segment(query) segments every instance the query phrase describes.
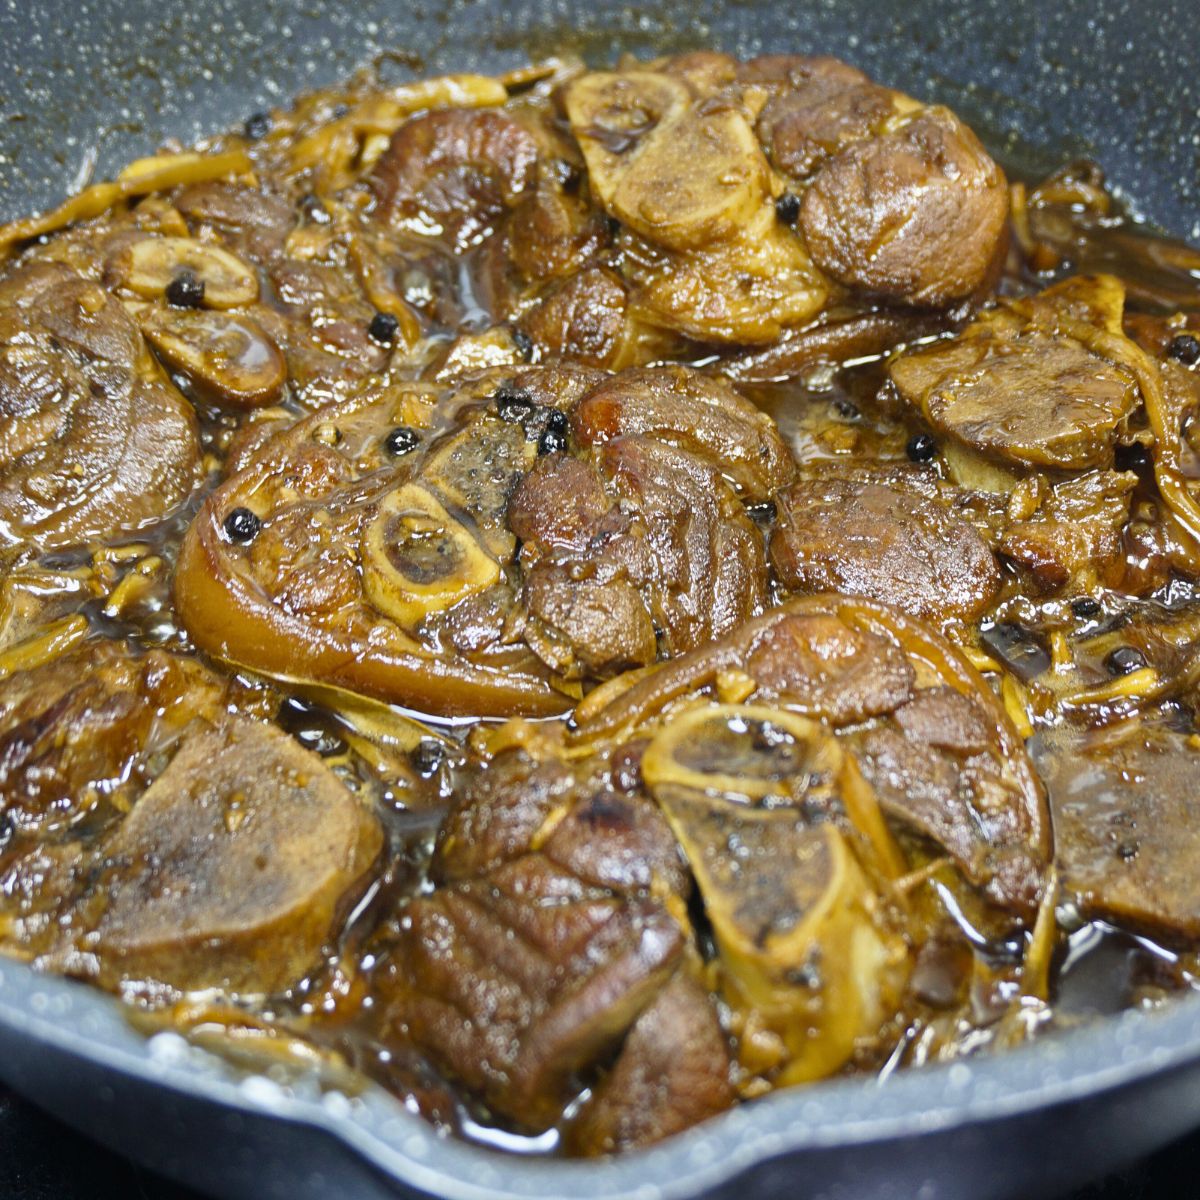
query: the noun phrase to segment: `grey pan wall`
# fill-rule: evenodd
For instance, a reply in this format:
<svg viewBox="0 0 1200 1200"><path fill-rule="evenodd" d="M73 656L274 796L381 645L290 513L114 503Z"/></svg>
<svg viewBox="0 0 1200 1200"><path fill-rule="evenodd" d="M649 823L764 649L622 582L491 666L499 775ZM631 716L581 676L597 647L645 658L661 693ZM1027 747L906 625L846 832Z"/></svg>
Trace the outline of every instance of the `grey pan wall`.
<svg viewBox="0 0 1200 1200"><path fill-rule="evenodd" d="M545 0L453 0L432 4L382 0L323 3L319 0L67 0L0 0L0 216L11 217L59 197L88 169L90 151L98 145L98 178L171 136L189 141L304 89L330 82L377 54L392 55L387 69L400 77L416 63L433 70L511 65L562 46L603 62L621 48L643 53L708 44L747 54L764 51L818 51L842 55L890 84L961 107L1002 150L1007 142L1041 149L1044 164L1081 152L1098 158L1143 215L1178 235L1200 240L1200 53L1196 0L1057 2L1050 0L969 0L954 5L930 0L805 0L768 4L719 0L622 5Z"/></svg>

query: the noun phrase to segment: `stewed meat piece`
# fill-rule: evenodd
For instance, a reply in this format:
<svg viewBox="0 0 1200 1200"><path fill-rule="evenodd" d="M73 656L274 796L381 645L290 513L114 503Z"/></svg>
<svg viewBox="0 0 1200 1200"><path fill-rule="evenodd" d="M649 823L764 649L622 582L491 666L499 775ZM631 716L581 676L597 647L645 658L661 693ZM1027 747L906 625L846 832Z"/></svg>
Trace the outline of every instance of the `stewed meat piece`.
<svg viewBox="0 0 1200 1200"><path fill-rule="evenodd" d="M36 263L17 270L0 285L0 546L27 545L41 552L138 531L165 517L185 500L199 480L198 432L193 411L151 354L130 315L106 291L61 265Z"/></svg>
<svg viewBox="0 0 1200 1200"><path fill-rule="evenodd" d="M1137 379L1121 352L1133 346L1120 333L1125 288L1114 276L1071 278L1030 299L999 302L957 337L902 354L890 363L889 374L897 390L936 430L994 460L1021 466L1074 469L1111 465L1115 445L1139 399Z"/></svg>
<svg viewBox="0 0 1200 1200"><path fill-rule="evenodd" d="M1047 732L1034 742L1034 760L1046 781L1055 825L1057 858L1064 888L1086 915L1109 920L1172 941L1195 938L1200 931L1200 892L1194 867L1196 851L1196 750L1191 737L1152 721L1133 720L1085 733L1063 730Z"/></svg>
<svg viewBox="0 0 1200 1200"><path fill-rule="evenodd" d="M1027 915L1040 896L1050 853L1050 823L1042 788L1004 708L959 650L918 620L877 602L853 597L819 596L789 602L740 627L733 635L655 670L599 709L584 706L579 735L588 739L635 731L654 713L665 712L695 693L734 697L747 704L810 713L839 729L838 752L851 755L877 802L898 828L932 840L955 860L967 880L996 904ZM714 737L696 737L695 745L709 747L716 773L725 751Z"/></svg>
<svg viewBox="0 0 1200 1200"><path fill-rule="evenodd" d="M442 835L433 873L442 886L404 906L395 945L374 979L382 1001L383 1037L410 1036L447 1072L519 1128L538 1132L556 1123L583 1080L610 1054L680 965L687 937L669 900L686 898L687 880L665 821L646 799L614 789L607 765L594 763L572 772L557 764L536 764L522 751L507 751L463 793Z"/></svg>
<svg viewBox="0 0 1200 1200"><path fill-rule="evenodd" d="M100 903L94 933L84 933L79 947L97 959L99 979L111 985L130 980L157 980L181 990L215 988L238 993L273 993L288 987L319 963L319 956L362 889L384 843L378 821L316 756L266 724L235 718L189 735L170 762L107 841L77 906L78 920L87 921L93 904Z"/></svg>
<svg viewBox="0 0 1200 1200"><path fill-rule="evenodd" d="M229 714L232 687L194 661L156 651L139 655L102 642L51 660L0 685L0 812L7 830L0 875L8 892L20 897L11 934L16 947L51 966L96 979L106 987L166 985L180 991L213 988L239 993L280 992L312 969L367 881L384 845L379 821L318 757L263 721Z"/></svg>
<svg viewBox="0 0 1200 1200"><path fill-rule="evenodd" d="M955 618L972 619L987 609L1000 589L1000 572L994 556L977 529L936 498L914 496L884 484L853 482L830 478L795 483L779 496L780 520L771 539L771 558L779 580L788 590L808 593L830 591L869 596L934 622Z"/></svg>
<svg viewBox="0 0 1200 1200"><path fill-rule="evenodd" d="M310 418L265 443L242 471L209 498L184 543L176 585L177 605L193 636L212 653L281 677L320 678L367 694L439 713L544 713L562 710L572 686L697 647L760 610L767 597L762 536L743 508L790 476L791 458L770 421L722 384L681 368L613 377L577 368L532 368L517 373L497 371L446 386L415 384L372 390Z"/></svg>

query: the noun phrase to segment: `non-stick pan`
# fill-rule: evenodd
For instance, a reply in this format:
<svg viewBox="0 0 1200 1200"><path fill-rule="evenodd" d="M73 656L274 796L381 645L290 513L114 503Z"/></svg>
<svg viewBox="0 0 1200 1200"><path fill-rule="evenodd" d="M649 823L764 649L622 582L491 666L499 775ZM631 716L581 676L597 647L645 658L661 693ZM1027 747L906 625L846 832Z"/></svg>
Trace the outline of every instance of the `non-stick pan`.
<svg viewBox="0 0 1200 1200"><path fill-rule="evenodd" d="M497 68L566 48L603 62L622 50L647 53L706 44L744 54L771 51L827 52L847 58L889 84L949 103L965 115L1005 161L1036 172L1082 154L1097 158L1133 211L1175 235L1200 240L1200 52L1194 0L1083 3L1042 0L812 0L790 3L663 3L614 8L594 0L467 0L431 5L382 0L70 0L60 3L0 0L0 218L12 217L55 200L93 173L100 178L171 136L186 142L313 86L328 83L377 55L384 73ZM473 1200L533 1197L650 1200L701 1196L933 1200L1047 1196L1150 1150L1200 1122L1200 997L1179 1000L1158 1013L1131 1012L1000 1055L898 1074L884 1082L850 1079L772 1095L655 1148L610 1162L584 1163L515 1157L448 1140L377 1088L350 1099L307 1082L287 1085L245 1075L169 1033L146 1039L129 1027L116 1003L88 989L0 959L0 1078L70 1123L164 1173L221 1196L297 1200L428 1194Z"/></svg>

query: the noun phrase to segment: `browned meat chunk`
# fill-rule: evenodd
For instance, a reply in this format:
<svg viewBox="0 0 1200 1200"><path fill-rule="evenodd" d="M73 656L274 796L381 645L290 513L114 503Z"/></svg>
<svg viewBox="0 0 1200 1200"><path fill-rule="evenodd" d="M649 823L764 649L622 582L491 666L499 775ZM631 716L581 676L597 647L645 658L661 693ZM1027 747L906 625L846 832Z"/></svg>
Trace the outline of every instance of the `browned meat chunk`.
<svg viewBox="0 0 1200 1200"><path fill-rule="evenodd" d="M758 57L745 64L740 73L744 82L768 86L773 93L759 116L756 130L776 169L795 180L807 180L823 162L851 144L866 139L893 112L896 93L872 83L864 73L834 58L779 55Z"/></svg>
<svg viewBox="0 0 1200 1200"><path fill-rule="evenodd" d="M694 372L675 370L661 387L652 371L630 377L628 391L602 392L611 377L579 368L558 367L487 373L466 381L366 391L301 423L260 446L245 469L210 497L185 542L176 581L177 606L194 637L211 652L286 678L312 678L441 713L545 714L565 708L564 686L695 647L761 609L767 595L762 537L720 465L727 446L747 500L787 477L791 459L771 422L729 389ZM612 411L608 428L639 427L632 398L651 397L645 433L607 439L572 412ZM258 519L241 540L228 534L225 523L243 507Z"/></svg>
<svg viewBox="0 0 1200 1200"><path fill-rule="evenodd" d="M883 485L827 479L796 483L779 496L780 521L771 539L771 560L780 581L787 590L805 592L840 592L869 596L931 621L978 618L989 606L999 592L1000 576L994 556L976 529L936 499L922 499Z"/></svg>
<svg viewBox="0 0 1200 1200"><path fill-rule="evenodd" d="M195 663L156 651L135 658L111 642L92 642L33 669L14 674L0 684L0 822L20 833L54 834L69 829L101 804L111 817L140 785L139 761L161 751L195 715L218 711L224 691L221 682Z"/></svg>
<svg viewBox="0 0 1200 1200"><path fill-rule="evenodd" d="M966 879L996 904L1027 915L1039 899L1050 852L1050 826L1045 799L1022 744L1002 705L960 652L919 621L883 604L847 596L819 596L787 603L746 624L726 638L641 677L602 708L580 707L578 737L585 740L633 734L686 697L730 698L782 723L784 713L799 708L832 724L839 734L831 754L853 755L876 802L901 823L934 840L956 860ZM738 759L716 730L695 728L687 735L712 758L703 770L733 778ZM788 740L773 734L754 743L756 754ZM879 824L860 827L875 842L884 837ZM691 717L674 719L677 731L704 714L702 707ZM829 778L828 766L812 777ZM808 733L796 743L813 741Z"/></svg>
<svg viewBox="0 0 1200 1200"><path fill-rule="evenodd" d="M1070 587L1073 592L1089 593L1099 586L1113 586L1123 581L1125 546L1122 535L1130 515L1131 495L1136 484L1136 475L1109 471L1094 471L1055 483L1036 511L1027 518L1008 524L998 548L1003 555L1023 567L1034 586L1042 591Z"/></svg>
<svg viewBox="0 0 1200 1200"><path fill-rule="evenodd" d="M685 934L656 895L682 895L687 882L664 820L644 798L614 793L603 776L571 775L564 767L535 765L518 753L510 753L461 797L442 837L435 873L445 884L405 907L398 940L384 969L385 1032L405 1030L437 1063L518 1128L536 1131L552 1126L585 1077L620 1041L674 970L683 951Z"/></svg>
<svg viewBox="0 0 1200 1200"><path fill-rule="evenodd" d="M652 890L686 897L689 887L687 873L670 830L657 807L635 792L618 791L611 764L589 762L574 770L555 760L537 763L518 751L502 754L474 778L453 807L442 829L433 873L439 882L459 882L485 875L528 854L535 846L554 865L592 886L609 888L621 894Z"/></svg>
<svg viewBox="0 0 1200 1200"><path fill-rule="evenodd" d="M647 434L677 446L704 459L735 482L744 498L754 503L767 500L794 476L794 463L773 422L724 380L681 367L624 371L591 390L572 412L572 428L581 445L595 445L629 434Z"/></svg>
<svg viewBox="0 0 1200 1200"><path fill-rule="evenodd" d="M186 498L197 481L199 452L196 422L191 409L153 358L124 308L100 288L63 267L35 263L12 274L0 287L0 511L0 545L28 544L43 551L140 530L167 515Z"/></svg>
<svg viewBox="0 0 1200 1200"><path fill-rule="evenodd" d="M1065 731L1045 735L1035 742L1034 758L1046 781L1055 824L1056 856L1065 890L1076 899L1084 915L1112 920L1167 939L1192 939L1200 935L1200 878L1196 870L1198 816L1197 767L1200 762L1191 738L1152 724L1133 721L1077 737Z"/></svg>
<svg viewBox="0 0 1200 1200"><path fill-rule="evenodd" d="M235 992L272 993L297 981L318 959L383 846L379 823L316 757L267 725L236 720L190 737L106 845L97 885L106 898L94 935L84 942L99 960L102 980L155 979L183 990L216 987Z"/></svg>
<svg viewBox="0 0 1200 1200"><path fill-rule="evenodd" d="M432 112L406 122L395 133L388 148L376 166L373 177L381 219L420 234L443 238L452 247L460 250L477 243L493 231L498 217L532 185L538 157L537 140L521 124L503 113L484 110L452 109Z"/></svg>
<svg viewBox="0 0 1200 1200"><path fill-rule="evenodd" d="M664 988L633 1025L611 1072L593 1089L592 1098L569 1129L568 1143L575 1152L587 1155L610 1154L652 1144L695 1125L729 1107L734 1101L728 1040L718 1020L711 1000L702 988L681 972Z"/></svg>
<svg viewBox="0 0 1200 1200"><path fill-rule="evenodd" d="M981 886L996 903L1027 909L1037 900L1045 867L1038 848L1037 811L1031 812L1021 793L1021 781L1011 772L994 718L973 698L946 686L921 690L886 721L852 738L864 773L890 815L936 843L952 856L970 880Z"/></svg>
<svg viewBox="0 0 1200 1200"><path fill-rule="evenodd" d="M903 354L890 363L890 376L898 391L937 430L993 459L1022 465L1078 469L1111 463L1114 443L1138 400L1137 381L1127 365L1105 354L1112 341L1121 342L1120 325L1125 289L1114 277L1070 279L1029 300L1002 302L955 338Z"/></svg>
<svg viewBox="0 0 1200 1200"><path fill-rule="evenodd" d="M558 356L596 366L617 365L627 338L627 289L619 277L606 267L593 267L573 276L550 288L536 306L523 315L520 326L549 356Z"/></svg>
<svg viewBox="0 0 1200 1200"><path fill-rule="evenodd" d="M206 182L185 187L175 200L175 206L188 220L194 233L200 237L209 232L217 235L239 254L244 254L256 263L264 264L281 253L288 234L296 224L298 214L284 200L261 189L220 182Z"/></svg>
<svg viewBox="0 0 1200 1200"><path fill-rule="evenodd" d="M1006 179L969 129L944 107L924 110L892 131L854 143L820 168L804 196L799 223L815 263L844 286L916 304L940 305L974 292L985 280L1002 240L1008 208Z"/></svg>

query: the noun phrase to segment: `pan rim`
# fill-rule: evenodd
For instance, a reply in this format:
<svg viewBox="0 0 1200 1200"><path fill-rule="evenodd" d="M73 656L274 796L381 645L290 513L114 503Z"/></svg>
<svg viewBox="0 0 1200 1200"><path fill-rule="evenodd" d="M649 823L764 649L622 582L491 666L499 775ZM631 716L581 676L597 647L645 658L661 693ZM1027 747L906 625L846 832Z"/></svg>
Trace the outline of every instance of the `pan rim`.
<svg viewBox="0 0 1200 1200"><path fill-rule="evenodd" d="M582 1200L681 1200L728 1182L770 1160L787 1154L844 1149L985 1125L1105 1094L1186 1066L1200 1059L1200 995L1178 997L1157 1011L1128 1010L1006 1050L972 1059L900 1070L883 1083L872 1077L848 1077L781 1091L737 1107L655 1146L603 1160L573 1160L511 1155L444 1135L380 1086L372 1083L353 1101L310 1080L286 1089L185 1042L179 1034L143 1036L122 1016L122 1002L82 982L41 974L25 963L0 957L0 1028L125 1077L230 1110L321 1131L392 1180L450 1200L515 1200L558 1193ZM173 1039L171 1054L164 1056L155 1038Z"/></svg>

